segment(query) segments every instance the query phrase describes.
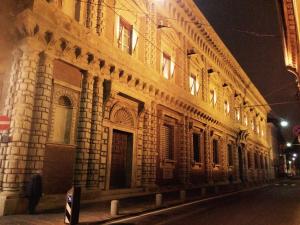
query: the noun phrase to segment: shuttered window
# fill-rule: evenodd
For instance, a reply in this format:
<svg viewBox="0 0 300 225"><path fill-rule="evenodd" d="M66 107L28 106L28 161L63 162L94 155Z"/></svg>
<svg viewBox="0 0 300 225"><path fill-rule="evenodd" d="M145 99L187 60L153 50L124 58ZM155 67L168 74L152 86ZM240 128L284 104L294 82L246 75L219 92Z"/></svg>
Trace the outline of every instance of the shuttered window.
<svg viewBox="0 0 300 225"><path fill-rule="evenodd" d="M213 163L215 164L219 164L219 160L218 147L218 142L215 138L213 141Z"/></svg>
<svg viewBox="0 0 300 225"><path fill-rule="evenodd" d="M251 152L247 152L248 168L251 168L252 166L251 156Z"/></svg>
<svg viewBox="0 0 300 225"><path fill-rule="evenodd" d="M257 170L258 166L258 156L256 152L254 156L255 167Z"/></svg>
<svg viewBox="0 0 300 225"><path fill-rule="evenodd" d="M228 153L227 151L228 155L228 165L231 166L233 165L233 158L232 145L230 144L227 145L227 149Z"/></svg>
<svg viewBox="0 0 300 225"><path fill-rule="evenodd" d="M162 130L161 136L163 151L164 151L164 155L165 159L174 160L174 127L170 125L163 125Z"/></svg>
<svg viewBox="0 0 300 225"><path fill-rule="evenodd" d="M200 162L201 160L200 142L201 138L199 137L201 137L199 133L193 133L193 145L194 161L196 162Z"/></svg>

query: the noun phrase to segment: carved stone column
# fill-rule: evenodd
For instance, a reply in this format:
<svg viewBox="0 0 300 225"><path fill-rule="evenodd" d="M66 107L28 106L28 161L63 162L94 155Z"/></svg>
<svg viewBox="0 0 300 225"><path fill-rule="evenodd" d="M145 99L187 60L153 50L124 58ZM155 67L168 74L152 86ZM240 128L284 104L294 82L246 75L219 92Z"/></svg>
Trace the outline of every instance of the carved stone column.
<svg viewBox="0 0 300 225"><path fill-rule="evenodd" d="M77 129L77 146L76 155L75 174L74 183L75 185L85 187L87 182L88 167L89 155L91 135L92 110L93 92L93 76L89 73L85 73L83 78L79 114L79 119Z"/></svg>

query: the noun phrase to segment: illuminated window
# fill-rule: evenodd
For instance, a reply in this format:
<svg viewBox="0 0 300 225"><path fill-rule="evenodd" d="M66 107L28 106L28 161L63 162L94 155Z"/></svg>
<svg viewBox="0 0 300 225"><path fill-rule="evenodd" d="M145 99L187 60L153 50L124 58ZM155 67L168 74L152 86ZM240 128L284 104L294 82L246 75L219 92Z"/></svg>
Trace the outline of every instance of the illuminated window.
<svg viewBox="0 0 300 225"><path fill-rule="evenodd" d="M191 73L189 82L190 84L190 91L193 96L194 94L194 96L198 94L199 88L199 82L197 78L193 73L192 75Z"/></svg>
<svg viewBox="0 0 300 225"><path fill-rule="evenodd" d="M226 99L224 102L224 111L226 115L228 115L230 111L230 106L228 101Z"/></svg>
<svg viewBox="0 0 300 225"><path fill-rule="evenodd" d="M219 160L218 147L218 140L214 139L213 142L213 163L215 164L219 164Z"/></svg>
<svg viewBox="0 0 300 225"><path fill-rule="evenodd" d="M175 66L174 62L171 61L171 59L170 55L169 55L165 53L163 53L162 60L162 73L164 78L166 79L170 79L172 76L173 78Z"/></svg>
<svg viewBox="0 0 300 225"><path fill-rule="evenodd" d="M214 108L217 102L217 95L215 90L213 89L211 90L210 91L210 103Z"/></svg>
<svg viewBox="0 0 300 225"><path fill-rule="evenodd" d="M244 125L247 126L248 126L248 118L246 114L244 114Z"/></svg>
<svg viewBox="0 0 300 225"><path fill-rule="evenodd" d="M235 117L237 121L240 121L240 110L238 107L235 111Z"/></svg>
<svg viewBox="0 0 300 225"><path fill-rule="evenodd" d="M131 25L128 23L122 18L120 18L119 25L118 42L118 46L121 50L130 54L131 54L131 41L132 25Z"/></svg>
<svg viewBox="0 0 300 225"><path fill-rule="evenodd" d="M73 109L71 101L68 97L62 95L59 99L58 103L54 107L54 114L53 135L53 141L57 143L68 144L70 144L72 119Z"/></svg>

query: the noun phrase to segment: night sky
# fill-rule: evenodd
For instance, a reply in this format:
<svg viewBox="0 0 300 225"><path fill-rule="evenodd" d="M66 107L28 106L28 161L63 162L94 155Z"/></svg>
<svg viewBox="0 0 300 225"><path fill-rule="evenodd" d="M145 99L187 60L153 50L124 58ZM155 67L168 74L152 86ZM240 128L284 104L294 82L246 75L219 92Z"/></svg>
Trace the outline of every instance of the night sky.
<svg viewBox="0 0 300 225"><path fill-rule="evenodd" d="M286 71L283 55L281 34L279 18L276 4L276 0L194 0L215 30L245 71L269 104L274 103L290 101L297 101L297 89L294 76ZM282 129L287 141L293 141L292 128L295 124L300 124L300 103L287 104L271 106L273 115L290 121L290 127Z"/></svg>

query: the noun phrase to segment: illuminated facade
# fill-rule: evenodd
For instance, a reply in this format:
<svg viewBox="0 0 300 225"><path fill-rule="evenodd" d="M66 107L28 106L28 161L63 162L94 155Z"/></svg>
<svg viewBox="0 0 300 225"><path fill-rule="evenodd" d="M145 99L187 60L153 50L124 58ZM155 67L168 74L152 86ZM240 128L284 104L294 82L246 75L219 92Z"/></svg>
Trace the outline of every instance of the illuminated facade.
<svg viewBox="0 0 300 225"><path fill-rule="evenodd" d="M300 38L299 40L300 34L299 22L300 20L300 2L296 0L278 0L279 9L282 19L283 44L284 49L284 53L285 63L288 71L295 75L296 80L299 90L300 86L299 80L300 76L299 72L300 60Z"/></svg>
<svg viewBox="0 0 300 225"><path fill-rule="evenodd" d="M4 89L0 103L1 113L11 117L11 130L2 133L0 168L1 214L20 212L24 206L24 186L32 174L41 173L43 177L45 196L42 200L40 207L53 204L73 184L83 187L82 200L95 199L118 193L131 194L160 189L167 185L177 186L226 184L230 181L255 183L268 180L271 176L270 151L266 137L266 120L270 107L250 107L254 105L265 105L266 102L199 10L192 0L133 1L129 0L111 1L34 0L19 7L14 23L16 43L9 48L13 58L1 75L9 81ZM7 135L11 140L3 142Z"/></svg>

